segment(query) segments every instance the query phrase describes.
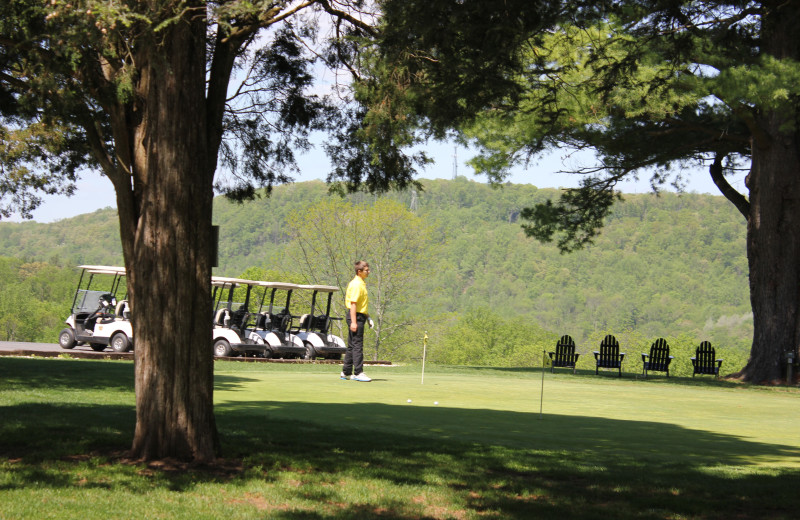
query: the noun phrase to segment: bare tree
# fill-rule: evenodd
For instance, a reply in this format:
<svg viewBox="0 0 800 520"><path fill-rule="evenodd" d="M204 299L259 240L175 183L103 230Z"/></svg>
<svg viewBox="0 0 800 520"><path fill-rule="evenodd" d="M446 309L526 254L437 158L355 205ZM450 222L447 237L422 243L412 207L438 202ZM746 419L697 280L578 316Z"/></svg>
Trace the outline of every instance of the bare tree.
<svg viewBox="0 0 800 520"><path fill-rule="evenodd" d="M289 228L293 241L288 250L297 267L310 282L333 284L344 290L354 275L353 262L362 258L370 263L371 275L368 280L370 313L375 323L375 335L371 354L374 359L391 354L393 350L400 347L403 333L412 323L399 314L399 309L421 297L421 285L432 267L433 241L433 227L422 218L412 213L399 203L380 197L372 204L356 204L340 199L322 201L305 212L296 214L289 219ZM338 309L344 312L343 295Z"/></svg>

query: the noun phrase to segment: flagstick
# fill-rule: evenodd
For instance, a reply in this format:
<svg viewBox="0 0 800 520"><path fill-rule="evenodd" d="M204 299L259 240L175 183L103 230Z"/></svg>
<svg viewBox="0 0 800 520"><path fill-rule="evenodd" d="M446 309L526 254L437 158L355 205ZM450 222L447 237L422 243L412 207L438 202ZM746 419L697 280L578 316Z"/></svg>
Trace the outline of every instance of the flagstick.
<svg viewBox="0 0 800 520"><path fill-rule="evenodd" d="M541 383L540 404L540 420L542 419L543 401L543 387L544 383L545 361L545 357L546 351L543 350L543 354L542 359L543 359L542 368L542 379Z"/></svg>
<svg viewBox="0 0 800 520"><path fill-rule="evenodd" d="M424 335L423 342L423 350L422 369L422 373L421 384L424 384L424 374L425 368L426 352L428 336L427 337L427 332L426 330Z"/></svg>

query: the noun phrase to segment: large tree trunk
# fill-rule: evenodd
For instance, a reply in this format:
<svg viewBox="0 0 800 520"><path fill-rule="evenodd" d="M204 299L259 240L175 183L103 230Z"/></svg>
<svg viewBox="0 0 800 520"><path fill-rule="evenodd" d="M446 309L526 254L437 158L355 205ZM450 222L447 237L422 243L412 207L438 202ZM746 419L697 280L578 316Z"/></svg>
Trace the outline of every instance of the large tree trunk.
<svg viewBox="0 0 800 520"><path fill-rule="evenodd" d="M780 139L767 150L753 153L753 163L749 181L751 210L748 223L747 244L750 278L750 293L754 319L754 334L750 360L741 373L745 380L756 382L775 382L783 377L786 352L796 351L800 340L800 235L800 157L796 143L789 143Z"/></svg>
<svg viewBox="0 0 800 520"><path fill-rule="evenodd" d="M128 278L129 297L134 316L136 424L131 457L144 460L172 457L198 463L211 462L217 454L219 445L213 412L213 359L211 347L210 254L213 169L209 171L205 98L205 29L203 17L195 14L170 24L156 35L158 41L144 42L136 49L138 74L136 108L128 116L134 190L118 190L118 204Z"/></svg>
<svg viewBox="0 0 800 520"><path fill-rule="evenodd" d="M746 380L756 382L775 382L784 377L786 352L796 352L800 341L800 147L797 124L799 115L797 105L788 110L784 108L760 115L755 121L759 131L754 134L751 171L748 180L750 191L750 214L748 218L747 248L750 274L750 290L754 321L754 334L750 360L740 374ZM770 35L770 39L764 42L764 52L777 58L797 60L800 56L800 40L797 29L800 18L800 7L796 3L788 2L772 10L763 20L765 34Z"/></svg>

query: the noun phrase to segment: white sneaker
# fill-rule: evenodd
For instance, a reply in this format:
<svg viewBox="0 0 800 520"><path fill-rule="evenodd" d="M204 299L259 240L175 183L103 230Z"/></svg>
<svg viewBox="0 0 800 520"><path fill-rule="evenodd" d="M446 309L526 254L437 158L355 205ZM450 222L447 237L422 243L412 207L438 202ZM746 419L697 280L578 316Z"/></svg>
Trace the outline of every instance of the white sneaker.
<svg viewBox="0 0 800 520"><path fill-rule="evenodd" d="M351 377L346 375L342 371L340 374L340 379L343 380L347 380Z"/></svg>
<svg viewBox="0 0 800 520"><path fill-rule="evenodd" d="M351 380L353 380L361 382L370 382L373 380L364 373L363 372L359 374L352 377L351 376Z"/></svg>

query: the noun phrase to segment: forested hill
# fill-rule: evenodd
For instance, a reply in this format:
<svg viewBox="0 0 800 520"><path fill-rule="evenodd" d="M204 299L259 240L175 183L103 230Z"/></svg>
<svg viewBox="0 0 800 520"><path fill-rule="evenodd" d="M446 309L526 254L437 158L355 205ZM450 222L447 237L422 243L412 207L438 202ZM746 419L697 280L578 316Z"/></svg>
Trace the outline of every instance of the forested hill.
<svg viewBox="0 0 800 520"><path fill-rule="evenodd" d="M647 337L689 335L746 348L752 335L745 250L745 222L722 196L671 193L626 195L623 203L618 204L595 244L571 255L561 255L554 245L539 243L524 236L518 220L519 211L527 205L555 196L558 190L538 189L530 185L507 185L498 189L463 178L425 181L425 192L407 192L389 195L435 224L440 245L430 263L434 269L425 294L420 296L411 312L432 316L486 309L510 319L519 319L558 334L568 332L581 339L603 331L633 330ZM277 187L270 198L243 204L216 199L214 220L220 227L220 265L215 274L236 276L253 265L292 272L292 265L280 265L290 241L285 224L288 214L300 212L328 196L326 184L316 181ZM122 262L115 211L103 210L50 224L26 223L0 223L0 255L70 265L82 263L117 264ZM355 195L361 203L373 200L371 196Z"/></svg>

